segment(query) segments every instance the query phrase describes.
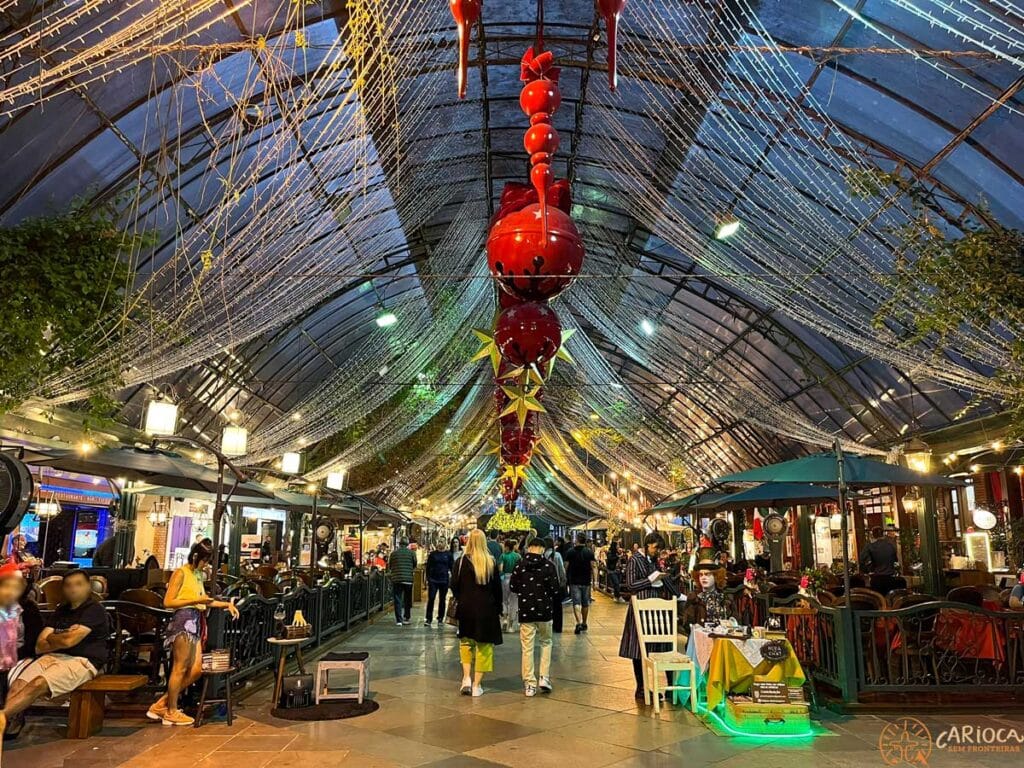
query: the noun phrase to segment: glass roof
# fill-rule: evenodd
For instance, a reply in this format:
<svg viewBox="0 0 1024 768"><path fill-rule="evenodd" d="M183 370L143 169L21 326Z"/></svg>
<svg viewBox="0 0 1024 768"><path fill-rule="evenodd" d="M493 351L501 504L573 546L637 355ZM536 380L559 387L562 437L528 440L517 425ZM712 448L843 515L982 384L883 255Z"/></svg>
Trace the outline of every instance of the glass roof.
<svg viewBox="0 0 1024 768"><path fill-rule="evenodd" d="M172 388L195 432L214 435L236 409L254 436L253 462L319 444L320 472L340 462L380 460L458 401L459 451L441 439L420 449L452 465L415 461L392 481L390 500L426 489L468 505L497 469L483 448L492 385L473 362L472 324L485 325L494 305L483 254L488 221L505 182L526 180L519 58L535 36L536 1L487 3L473 41L467 98L455 97L455 29L445 2L193 3L160 17L156 1L10 2L0 29L0 156L0 220L6 224L59 209L79 197L118 202L126 226L159 234L156 248L137 257L138 287L167 325L135 323L122 346L50 383L60 402L73 402L113 363L123 372L121 420L135 424L154 389ZM973 402L976 414L994 410L992 374L1005 348L989 335L966 336L955 351L898 349L871 325L894 254L888 230L908 220L907 201L853 201L845 185L848 168L878 167L916 178L931 189L952 232L979 209L1007 227L1024 228L1024 5L994 0L737 0L703 3L631 0L621 21L619 90L606 86L606 39L592 0L545 2L545 45L557 55L563 103L553 119L562 139L553 171L572 180L575 217L587 240L585 273L556 304L565 326L580 329L573 351L584 363L550 383L548 427L564 436L570 451L545 489L555 516L580 508L605 470L632 466L654 497L674 489L666 466L678 459L695 482L825 445L835 436L876 452L952 422ZM618 436L591 450L568 436L593 413ZM715 218L728 214L743 221L739 237L714 241ZM373 323L387 309L400 319L392 330Z"/></svg>

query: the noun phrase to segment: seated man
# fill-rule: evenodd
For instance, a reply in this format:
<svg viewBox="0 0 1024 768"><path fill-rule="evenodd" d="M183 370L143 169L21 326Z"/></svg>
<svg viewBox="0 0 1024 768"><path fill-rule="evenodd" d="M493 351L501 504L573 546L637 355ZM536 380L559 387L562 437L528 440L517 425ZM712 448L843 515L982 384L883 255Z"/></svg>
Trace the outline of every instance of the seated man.
<svg viewBox="0 0 1024 768"><path fill-rule="evenodd" d="M107 662L108 622L106 612L102 605L94 599L88 576L83 570L73 570L63 575L63 589L64 601L48 619L35 644L35 652L40 655L11 683L5 707L0 713L0 730L4 727L8 719L16 717L43 696L54 698L68 694L95 677Z"/></svg>

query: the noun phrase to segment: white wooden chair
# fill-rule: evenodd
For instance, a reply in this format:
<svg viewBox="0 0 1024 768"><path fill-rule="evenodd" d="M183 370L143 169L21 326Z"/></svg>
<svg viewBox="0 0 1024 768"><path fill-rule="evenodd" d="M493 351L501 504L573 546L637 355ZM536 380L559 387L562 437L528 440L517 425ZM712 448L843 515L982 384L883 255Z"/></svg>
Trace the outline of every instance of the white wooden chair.
<svg viewBox="0 0 1024 768"><path fill-rule="evenodd" d="M635 597L630 600L640 645L646 705L653 704L656 712L660 712L659 693L674 690L689 690L689 703L691 711L696 711L697 701L696 668L692 660L685 653L678 651L677 616L677 601L660 599L639 600ZM663 673L668 672L688 672L688 683L684 685L669 685L664 682ZM671 646L671 650L648 652L648 644L660 644L664 646Z"/></svg>

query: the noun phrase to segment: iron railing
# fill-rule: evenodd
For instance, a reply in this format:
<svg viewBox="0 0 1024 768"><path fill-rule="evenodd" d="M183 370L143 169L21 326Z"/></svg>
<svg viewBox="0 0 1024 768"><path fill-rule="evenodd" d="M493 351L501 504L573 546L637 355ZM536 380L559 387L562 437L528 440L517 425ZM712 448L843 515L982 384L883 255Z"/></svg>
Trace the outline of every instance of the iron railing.
<svg viewBox="0 0 1024 768"><path fill-rule="evenodd" d="M208 631L207 648L231 648L236 671L229 677L232 683L245 679L270 666L275 660L275 650L267 640L275 634L274 614L281 603L285 609L285 623L291 623L296 610L301 610L306 621L312 625L312 633L307 648L316 647L329 637L382 610L390 600L392 592L390 582L385 573L374 571L366 575L359 574L347 579L333 579L311 588L301 584L273 598L267 599L257 595L250 595L237 601L240 617L237 621L230 620L223 611L211 613Z"/></svg>
<svg viewBox="0 0 1024 768"><path fill-rule="evenodd" d="M1008 689L1024 685L1024 612L994 611L961 603L934 601L896 610L854 610L854 643L859 691L869 692L904 691L939 691L946 692Z"/></svg>

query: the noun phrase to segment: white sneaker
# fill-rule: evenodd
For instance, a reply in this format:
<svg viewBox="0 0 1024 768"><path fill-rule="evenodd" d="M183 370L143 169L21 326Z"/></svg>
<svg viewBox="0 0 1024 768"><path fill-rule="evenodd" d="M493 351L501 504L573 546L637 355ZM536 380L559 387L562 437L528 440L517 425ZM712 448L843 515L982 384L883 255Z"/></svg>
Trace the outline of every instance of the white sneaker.
<svg viewBox="0 0 1024 768"><path fill-rule="evenodd" d="M527 684L525 687L525 697L532 697L536 696L537 692L537 687L531 684Z"/></svg>
<svg viewBox="0 0 1024 768"><path fill-rule="evenodd" d="M484 689L480 686L475 686L472 690L472 697L479 697L483 695Z"/></svg>
<svg viewBox="0 0 1024 768"><path fill-rule="evenodd" d="M403 626L403 622L400 621L396 621L396 626L400 626L399 627Z"/></svg>
<svg viewBox="0 0 1024 768"><path fill-rule="evenodd" d="M460 693L463 695L471 695L472 691L472 682L471 678L467 677L462 680L462 683L460 689Z"/></svg>
<svg viewBox="0 0 1024 768"><path fill-rule="evenodd" d="M539 688L541 693L551 693L552 689L550 678L541 676L539 680Z"/></svg>

